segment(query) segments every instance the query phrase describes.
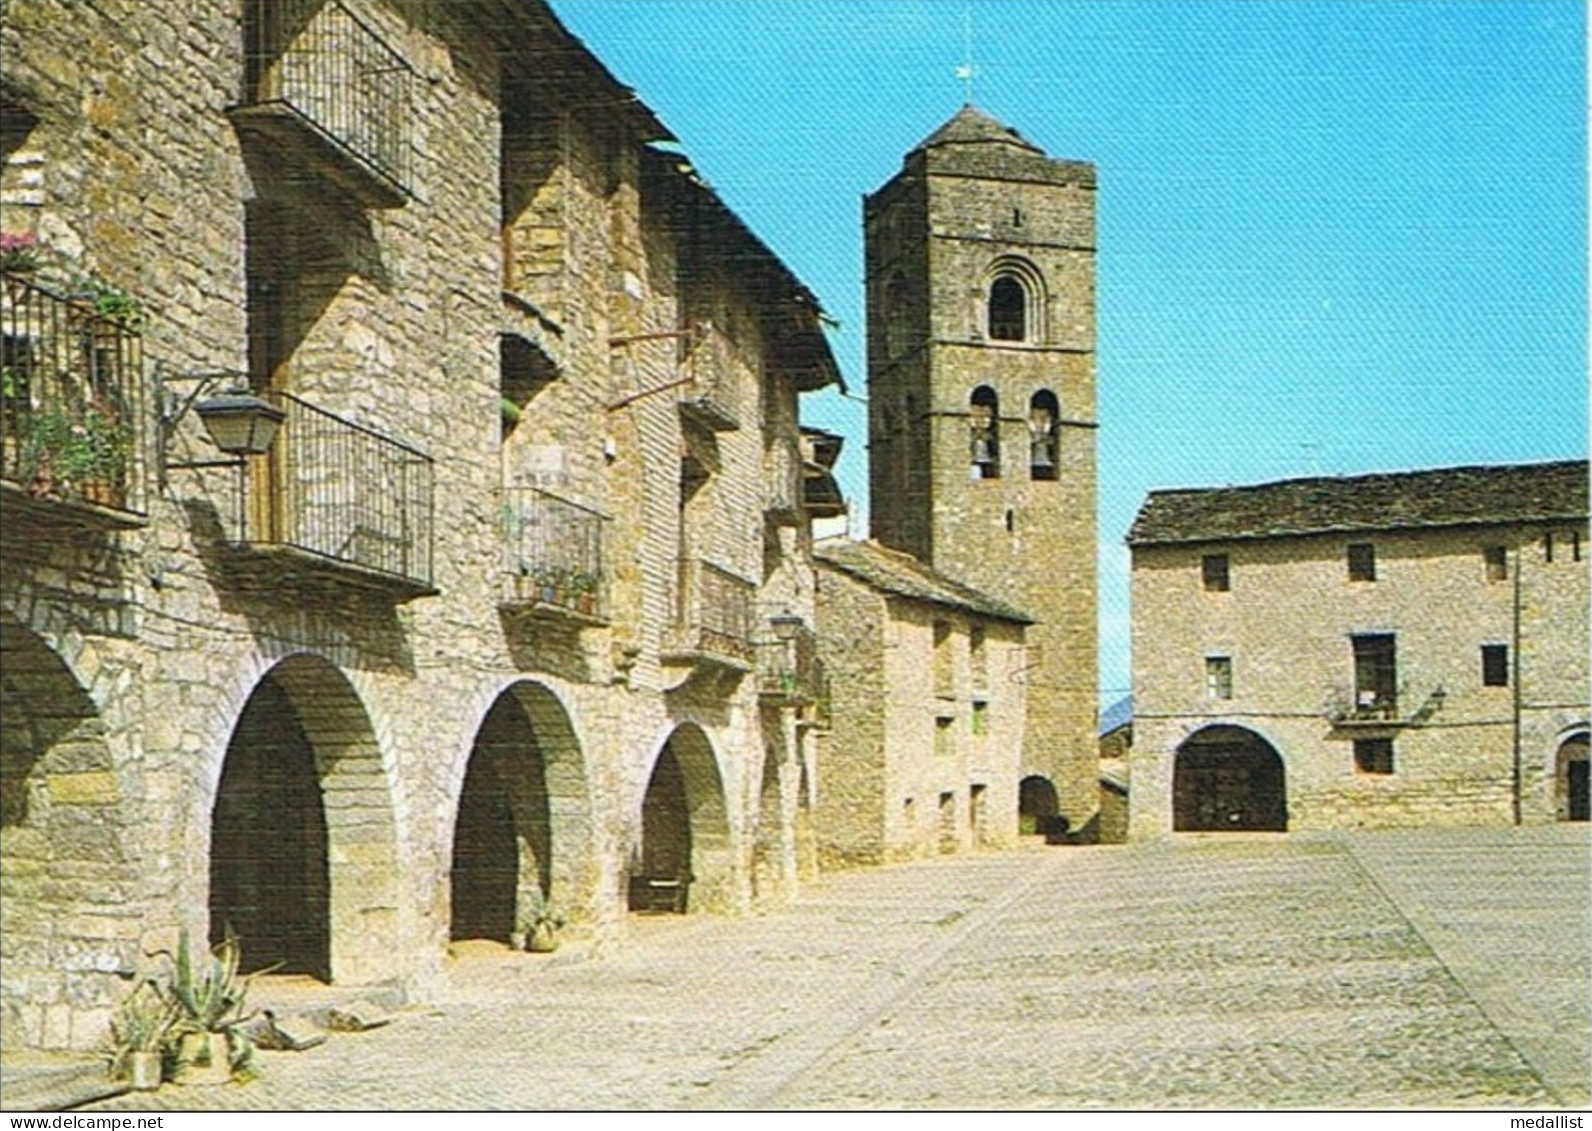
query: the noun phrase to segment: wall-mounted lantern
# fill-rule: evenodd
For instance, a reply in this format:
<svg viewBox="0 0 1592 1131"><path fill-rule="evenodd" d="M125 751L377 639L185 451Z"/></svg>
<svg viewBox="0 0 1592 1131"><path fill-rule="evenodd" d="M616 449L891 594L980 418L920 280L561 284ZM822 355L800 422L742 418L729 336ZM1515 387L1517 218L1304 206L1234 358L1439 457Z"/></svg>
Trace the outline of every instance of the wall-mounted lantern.
<svg viewBox="0 0 1592 1131"><path fill-rule="evenodd" d="M223 452L236 456L263 455L269 451L285 415L284 411L246 390L234 390L210 397L193 406L212 443Z"/></svg>
<svg viewBox="0 0 1592 1131"><path fill-rule="evenodd" d="M167 470L244 465L245 457L267 454L285 418L285 411L249 390L244 375L234 372L213 372L199 374L171 373L157 375L162 391L160 442L160 470L163 487ZM231 459L170 462L168 458L177 428L190 409L198 415L208 440ZM168 387L181 382L193 383L193 389L182 399ZM233 386L225 391L216 391L224 382Z"/></svg>

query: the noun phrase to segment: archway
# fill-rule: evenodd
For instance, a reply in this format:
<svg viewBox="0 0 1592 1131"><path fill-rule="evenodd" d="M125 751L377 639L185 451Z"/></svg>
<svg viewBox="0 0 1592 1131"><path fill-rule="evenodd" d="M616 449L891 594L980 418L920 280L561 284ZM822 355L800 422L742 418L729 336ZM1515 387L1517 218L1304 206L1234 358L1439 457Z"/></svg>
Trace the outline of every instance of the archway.
<svg viewBox="0 0 1592 1131"><path fill-rule="evenodd" d="M1023 836L1043 832L1044 819L1056 816L1059 810L1057 793L1053 784L1042 775L1031 775L1022 779L1019 786L1019 831Z"/></svg>
<svg viewBox="0 0 1592 1131"><path fill-rule="evenodd" d="M467 763L455 826L450 877L452 939L485 938L506 942L514 931L528 929L536 912L544 907L571 918L583 913L590 893L590 813L583 758L569 717L552 692L538 685L523 682L500 695L483 720Z"/></svg>
<svg viewBox="0 0 1592 1131"><path fill-rule="evenodd" d="M138 944L124 933L137 876L122 788L97 705L51 644L10 614L0 614L0 882L4 889L5 980L0 981L0 1042L6 1047L87 1047L103 1035L103 1010L125 991L104 956L129 969L138 965Z"/></svg>
<svg viewBox="0 0 1592 1131"><path fill-rule="evenodd" d="M1285 831L1287 826L1285 774L1282 758L1264 738L1245 728L1221 725L1204 728L1187 739L1176 752L1173 779L1173 831Z"/></svg>
<svg viewBox="0 0 1592 1131"><path fill-rule="evenodd" d="M209 933L214 943L230 931L238 937L245 971L270 967L342 982L366 981L390 974L397 941L397 844L389 787L371 725L356 692L338 669L323 659L301 654L282 661L261 679L240 713L229 742L211 814Z"/></svg>
<svg viewBox="0 0 1592 1131"><path fill-rule="evenodd" d="M675 730L658 754L642 804L641 842L633 856L628 904L632 910L666 910L680 913L722 905L730 899L732 878L730 839L723 787L714 754L705 734L692 724Z"/></svg>
<svg viewBox="0 0 1592 1131"><path fill-rule="evenodd" d="M1592 782L1589 778L1589 734L1582 732L1566 739L1559 747L1556 770L1556 812L1560 820L1580 822L1592 820Z"/></svg>

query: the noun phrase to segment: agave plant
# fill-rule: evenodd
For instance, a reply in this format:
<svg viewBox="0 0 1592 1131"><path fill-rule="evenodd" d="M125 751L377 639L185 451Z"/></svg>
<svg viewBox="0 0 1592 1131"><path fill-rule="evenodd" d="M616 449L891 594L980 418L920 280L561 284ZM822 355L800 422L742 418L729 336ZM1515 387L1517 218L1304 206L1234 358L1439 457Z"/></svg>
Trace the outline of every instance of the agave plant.
<svg viewBox="0 0 1592 1131"><path fill-rule="evenodd" d="M247 1071L254 1047L245 1027L253 1015L243 1012L250 978L239 975L241 952L239 940L229 932L218 944L196 954L187 929L182 928L177 953L160 952L172 962L173 972L169 993L177 1008L177 1017L171 1031L179 1038L189 1035L220 1035L225 1036L233 1071Z"/></svg>
<svg viewBox="0 0 1592 1131"><path fill-rule="evenodd" d="M129 996L122 1001L111 1021L108 1050L112 1075L123 1076L134 1053L161 1053L170 1040L181 1013L181 1005L151 978L141 982Z"/></svg>

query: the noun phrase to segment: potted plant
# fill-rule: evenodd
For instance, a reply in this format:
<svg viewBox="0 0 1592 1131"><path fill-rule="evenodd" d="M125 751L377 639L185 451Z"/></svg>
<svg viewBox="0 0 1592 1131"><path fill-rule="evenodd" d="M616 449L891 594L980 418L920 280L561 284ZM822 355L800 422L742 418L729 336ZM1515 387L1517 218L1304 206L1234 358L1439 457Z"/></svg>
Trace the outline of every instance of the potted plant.
<svg viewBox="0 0 1592 1131"><path fill-rule="evenodd" d="M520 917L515 931L511 933L511 945L517 950L527 950L533 953L550 953L558 949L557 931L565 925L566 920L549 907L539 891Z"/></svg>
<svg viewBox="0 0 1592 1131"><path fill-rule="evenodd" d="M30 233L2 232L0 236L0 269L9 274L26 274L36 271L40 265L40 251L37 237Z"/></svg>
<svg viewBox="0 0 1592 1131"><path fill-rule="evenodd" d="M182 930L177 954L171 957L174 968L170 994L179 1008L174 1030L177 1034L177 1081L182 1083L205 1084L224 1083L248 1067L253 1046L244 1027L250 1019L243 1011L249 979L239 977L240 944L232 934L197 956L193 954L186 928Z"/></svg>
<svg viewBox="0 0 1592 1131"><path fill-rule="evenodd" d="M543 565L535 568L534 573L537 586L537 595L543 604L559 604L560 581L562 572L558 567Z"/></svg>
<svg viewBox="0 0 1592 1131"><path fill-rule="evenodd" d="M570 585L576 607L581 613L589 615L595 611L598 580L597 574L586 570L576 569L570 571Z"/></svg>
<svg viewBox="0 0 1592 1131"><path fill-rule="evenodd" d="M113 1076L128 1079L135 1090L152 1090L158 1088L163 1078L163 1055L180 1014L179 1004L152 979L144 979L119 1006L110 1024L110 1071Z"/></svg>
<svg viewBox="0 0 1592 1131"><path fill-rule="evenodd" d="M94 316L114 322L132 333L140 332L143 325L143 310L138 300L124 290L101 280L91 278L84 281L75 297L87 305Z"/></svg>
<svg viewBox="0 0 1592 1131"><path fill-rule="evenodd" d="M96 502L120 504L132 450L132 431L120 414L98 400L79 414L54 407L20 413L19 426L22 442L20 473L34 497L58 496L64 493L75 493Z"/></svg>

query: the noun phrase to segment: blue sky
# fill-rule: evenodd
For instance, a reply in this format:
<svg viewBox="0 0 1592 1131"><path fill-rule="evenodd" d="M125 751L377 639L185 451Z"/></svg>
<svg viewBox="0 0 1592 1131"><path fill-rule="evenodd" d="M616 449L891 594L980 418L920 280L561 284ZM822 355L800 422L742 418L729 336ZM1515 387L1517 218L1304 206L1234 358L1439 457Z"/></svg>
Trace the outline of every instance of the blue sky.
<svg viewBox="0 0 1592 1131"><path fill-rule="evenodd" d="M1090 160L1099 168L1099 328L1102 701L1116 699L1129 685L1127 528L1148 489L1419 467L1580 457L1587 455L1586 7L1568 0L1449 3L1438 0L1144 0L866 0L553 0L561 19L660 115L716 190L807 283L841 324L831 340L853 393L866 396L860 201L899 169L901 156L957 110L967 93L957 77L970 27L975 103L1057 157ZM803 398L806 422L850 436L840 470L861 522L866 516L866 406L828 392Z"/></svg>

